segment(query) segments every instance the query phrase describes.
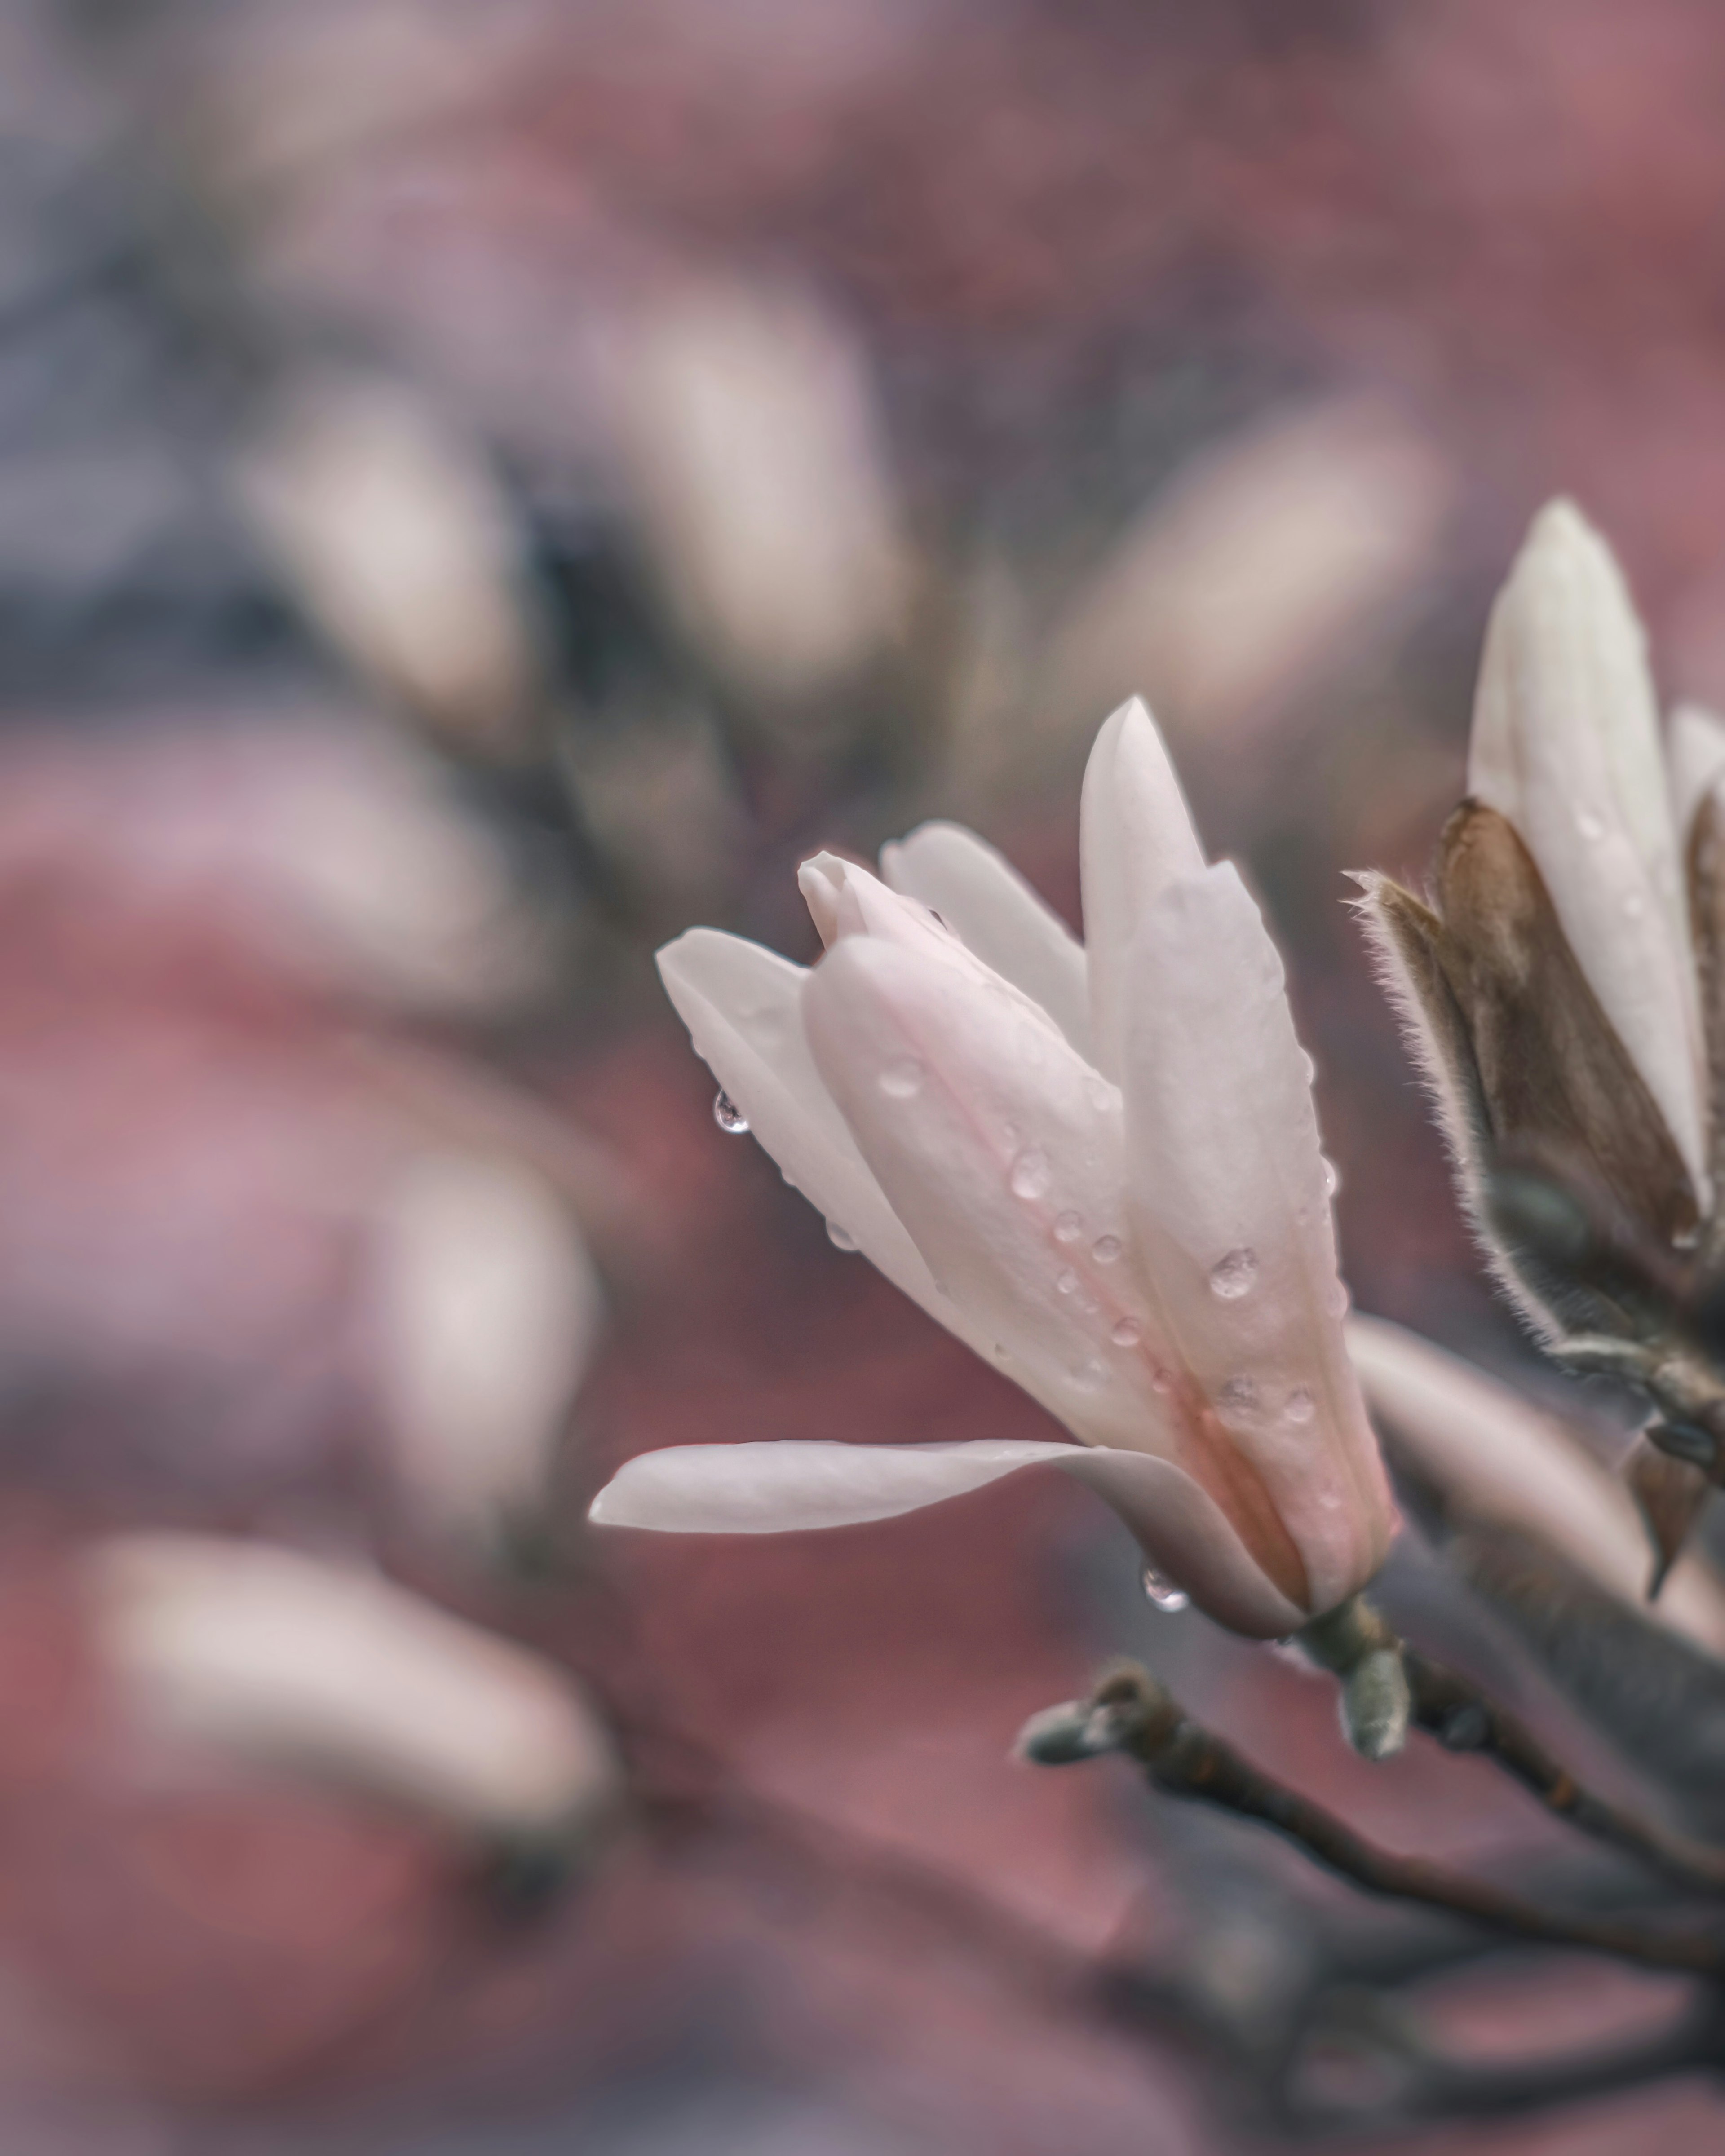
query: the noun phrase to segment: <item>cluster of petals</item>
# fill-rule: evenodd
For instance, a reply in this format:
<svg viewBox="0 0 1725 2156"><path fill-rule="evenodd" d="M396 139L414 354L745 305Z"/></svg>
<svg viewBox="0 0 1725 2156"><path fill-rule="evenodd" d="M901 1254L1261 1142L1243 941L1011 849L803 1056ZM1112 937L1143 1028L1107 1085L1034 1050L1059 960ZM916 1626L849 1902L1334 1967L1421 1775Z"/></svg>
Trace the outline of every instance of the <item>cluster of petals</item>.
<svg viewBox="0 0 1725 2156"><path fill-rule="evenodd" d="M1136 701L1104 725L1087 767L1081 808L1082 945L996 852L964 829L932 823L883 850L880 876L828 853L803 863L799 881L826 952L809 970L737 937L697 927L659 954L664 984L723 1091L784 1173L826 1216L835 1240L860 1250L922 1308L1024 1387L1078 1440L847 1445L811 1439L676 1448L629 1462L593 1507L598 1522L684 1532L758 1532L879 1520L1050 1463L1091 1486L1122 1513L1157 1573L1224 1624L1255 1636L1286 1635L1357 1591L1381 1565L1394 1522L1381 1464L1345 1347L1327 1172L1277 952L1235 869L1207 863L1159 734Z"/></svg>

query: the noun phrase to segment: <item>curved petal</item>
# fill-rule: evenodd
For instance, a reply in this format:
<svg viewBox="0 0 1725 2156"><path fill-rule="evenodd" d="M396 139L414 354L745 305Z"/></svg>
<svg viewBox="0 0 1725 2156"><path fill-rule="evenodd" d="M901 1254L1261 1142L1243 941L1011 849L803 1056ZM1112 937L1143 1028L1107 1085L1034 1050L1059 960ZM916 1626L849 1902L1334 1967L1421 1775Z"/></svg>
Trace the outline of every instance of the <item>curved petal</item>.
<svg viewBox="0 0 1725 2156"><path fill-rule="evenodd" d="M985 973L872 938L845 938L825 959L804 992L803 1017L816 1065L882 1189L937 1280L1022 1383L1086 1440L1165 1450L1172 1440L1163 1359L1126 1240L1120 1096L1022 997Z"/></svg>
<svg viewBox="0 0 1725 2156"><path fill-rule="evenodd" d="M1606 1015L1635 1059L1700 1192L1707 1183L1699 1019L1682 879L1643 634L1620 572L1608 548L1570 503L1557 501L1541 512L1491 613L1481 665L1470 750L1469 791L1510 820L1535 858L1568 941Z"/></svg>
<svg viewBox="0 0 1725 2156"><path fill-rule="evenodd" d="M1645 1600L1652 1558L1645 1528L1624 1485L1551 1419L1511 1389L1400 1326L1380 1319L1355 1316L1347 1326L1348 1348L1392 1450L1462 1514L1521 1529L1545 1542L1609 1592L1715 1655L1725 1655L1725 1584L1694 1553L1679 1558L1657 1602Z"/></svg>
<svg viewBox="0 0 1725 2156"><path fill-rule="evenodd" d="M891 1281L974 1348L988 1349L950 1300L939 1292L922 1256L878 1185L815 1067L804 1036L799 1004L811 974L760 946L718 931L696 927L660 949L656 959L665 988L701 1055L783 1174L848 1235Z"/></svg>
<svg viewBox="0 0 1725 2156"><path fill-rule="evenodd" d="M1191 1479L1169 1463L1140 1454L1055 1443L996 1441L899 1446L780 1440L726 1445L681 1447L643 1455L627 1463L594 1501L589 1516L596 1523L676 1532L776 1532L857 1524L898 1516L987 1486L1029 1466L1056 1466L1092 1487L1119 1512L1158 1569L1220 1622L1253 1636L1280 1637L1297 1628L1306 1614L1280 1595L1252 1561L1227 1519Z"/></svg>
<svg viewBox="0 0 1725 2156"><path fill-rule="evenodd" d="M1672 716L1667 744L1671 794L1679 849L1686 848L1695 814L1702 799L1725 778L1725 721L1697 705L1687 704L1679 707Z"/></svg>
<svg viewBox="0 0 1725 2156"><path fill-rule="evenodd" d="M1027 994L1047 1012L1081 1055L1090 1055L1088 991L1084 948L1065 925L1001 855L968 829L952 823L927 822L880 852L881 875L889 887L933 909L983 962Z"/></svg>
<svg viewBox="0 0 1725 2156"><path fill-rule="evenodd" d="M1117 1081L1122 1068L1128 946L1147 906L1168 882L1202 872L1205 859L1164 743L1144 704L1135 697L1111 716L1097 737L1086 766L1081 801L1081 857L1085 936L1094 1058L1103 1074Z"/></svg>
<svg viewBox="0 0 1725 2156"><path fill-rule="evenodd" d="M1279 957L1255 907L1230 864L1172 886L1147 910L1133 952L1125 1090L1128 1215L1168 1334L1261 1480L1307 1566L1313 1609L1326 1609L1372 1577L1386 1552L1393 1515L1374 1440L1345 1351L1338 1318L1344 1306L1307 1059L1295 1035Z"/></svg>

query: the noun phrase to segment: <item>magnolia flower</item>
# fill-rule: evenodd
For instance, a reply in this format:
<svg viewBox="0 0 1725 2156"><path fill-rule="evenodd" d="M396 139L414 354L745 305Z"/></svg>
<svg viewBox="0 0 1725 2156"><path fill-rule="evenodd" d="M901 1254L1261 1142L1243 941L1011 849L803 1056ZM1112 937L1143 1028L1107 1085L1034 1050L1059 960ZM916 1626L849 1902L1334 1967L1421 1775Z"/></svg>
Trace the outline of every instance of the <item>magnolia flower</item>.
<svg viewBox="0 0 1725 2156"><path fill-rule="evenodd" d="M595 1502L595 1521L665 1530L757 1532L880 1519L939 1501L1038 1463L1060 1465L1116 1506L1163 1579L1241 1633L1282 1636L1347 1599L1378 1569L1393 1524L1381 1465L1344 1348L1327 1170L1276 951L1235 868L1207 865L1160 737L1137 702L1109 720L1092 751L1082 793L1081 862L1087 943L1082 947L998 855L963 829L933 823L883 851L880 879L828 853L804 863L799 881L827 952L809 972L738 937L698 927L660 952L664 983L733 1111L827 1218L836 1241L860 1250L932 1317L1021 1383L1078 1440L855 1446L814 1440L673 1449L631 1461Z"/></svg>
<svg viewBox="0 0 1725 2156"><path fill-rule="evenodd" d="M1717 1208L1725 1124L1712 1110L1725 1067L1725 725L1693 708L1677 711L1663 747L1641 628L1609 549L1570 505L1543 511L1493 610L1482 659L1465 800L1444 833L1431 905L1381 877L1364 877L1366 918L1447 1129L1463 1193L1501 1280L1537 1330L1574 1363L1618 1370L1643 1384L1665 1418L1648 1433L1676 1463L1638 1451L1631 1473L1667 1563L1718 1467L1725 1425L1725 1387L1715 1366L1725 1219Z"/></svg>

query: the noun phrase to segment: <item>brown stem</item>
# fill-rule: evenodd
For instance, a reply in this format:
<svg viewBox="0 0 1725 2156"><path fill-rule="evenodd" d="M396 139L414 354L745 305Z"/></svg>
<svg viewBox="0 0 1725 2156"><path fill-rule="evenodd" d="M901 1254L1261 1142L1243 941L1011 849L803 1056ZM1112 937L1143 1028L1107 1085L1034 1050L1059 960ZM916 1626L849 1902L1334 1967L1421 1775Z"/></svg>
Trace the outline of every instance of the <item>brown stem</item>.
<svg viewBox="0 0 1725 2156"><path fill-rule="evenodd" d="M1367 1840L1321 1806L1274 1780L1195 1722L1141 1668L1127 1663L1108 1672L1085 1707L1073 1709L1074 1722L1090 1716L1089 1728L1106 1731L1106 1742L1091 1736L1084 1750L1118 1749L1137 1759L1165 1794L1207 1803L1277 1829L1321 1864L1373 1894L1419 1902L1472 1919L1519 1938L1599 1952L1651 1968L1725 1978L1725 1952L1710 1938L1661 1937L1623 1922L1552 1915L1496 1887L1418 1859L1388 1851ZM1082 1756L1045 1750L1043 1757Z"/></svg>

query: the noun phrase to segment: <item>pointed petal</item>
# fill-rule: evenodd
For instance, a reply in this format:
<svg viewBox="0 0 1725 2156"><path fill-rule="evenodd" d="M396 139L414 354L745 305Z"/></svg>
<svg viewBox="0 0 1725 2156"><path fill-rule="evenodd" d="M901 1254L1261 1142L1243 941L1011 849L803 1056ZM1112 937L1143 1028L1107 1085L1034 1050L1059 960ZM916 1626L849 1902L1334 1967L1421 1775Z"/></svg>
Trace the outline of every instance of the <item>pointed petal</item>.
<svg viewBox="0 0 1725 2156"><path fill-rule="evenodd" d="M798 870L798 888L824 947L829 947L838 935L837 908L846 870L852 865L831 852L823 851L803 861Z"/></svg>
<svg viewBox="0 0 1725 2156"><path fill-rule="evenodd" d="M1656 1446L1645 1432L1639 1435L1622 1468L1622 1479L1640 1511L1652 1544L1652 1559L1646 1593L1649 1599L1656 1599L1663 1589L1672 1567L1685 1548L1712 1494L1712 1483L1707 1471L1688 1460L1675 1458Z"/></svg>
<svg viewBox="0 0 1725 2156"><path fill-rule="evenodd" d="M1666 753L1672 806L1680 851L1687 843L1696 812L1703 797L1712 793L1725 774L1725 721L1694 704L1685 704L1674 711L1668 736Z"/></svg>
<svg viewBox="0 0 1725 2156"><path fill-rule="evenodd" d="M1146 908L1168 883L1200 872L1205 859L1165 746L1144 704L1134 698L1114 713L1101 729L1086 767L1081 803L1081 849L1085 934L1094 1057L1104 1075L1117 1081L1122 1069L1127 949Z"/></svg>
<svg viewBox="0 0 1725 2156"><path fill-rule="evenodd" d="M1279 958L1257 911L1231 864L1171 886L1147 908L1133 947L1125 1078L1128 1217L1167 1331L1264 1486L1307 1566L1313 1609L1326 1609L1372 1577L1386 1552L1393 1517L1377 1450L1343 1342L1333 1227L1306 1059L1295 1035Z"/></svg>
<svg viewBox="0 0 1725 2156"><path fill-rule="evenodd" d="M1725 1584L1694 1555L1680 1559L1657 1603L1644 1603L1650 1566L1646 1532L1632 1498L1619 1480L1549 1418L1517 1393L1407 1330L1379 1319L1356 1316L1348 1322L1348 1346L1394 1458L1434 1491L1447 1512L1459 1517L1509 1527L1541 1540L1619 1599L1716 1655L1725 1652Z"/></svg>
<svg viewBox="0 0 1725 2156"><path fill-rule="evenodd" d="M1645 1223L1667 1241L1693 1229L1697 1217L1691 1182L1667 1127L1617 1030L1609 1024L1560 928L1552 901L1530 854L1509 822L1488 807L1466 803L1450 820L1442 839L1438 880L1445 936L1441 948L1448 979L1467 1020L1496 1146L1510 1152L1525 1152L1560 1174L1567 1168L1599 1183L1631 1221Z"/></svg>
<svg viewBox="0 0 1725 2156"><path fill-rule="evenodd" d="M881 1188L937 1279L1010 1372L1076 1433L1091 1441L1156 1448L1164 1441L1170 1406L1152 1382L1161 1365L1122 1217L1121 1100L1028 1001L978 967L870 938L844 938L816 972L804 998L804 1020L816 1064Z"/></svg>
<svg viewBox="0 0 1725 2156"><path fill-rule="evenodd" d="M933 909L980 959L1043 1007L1081 1055L1089 1055L1090 1024L1084 948L1061 920L996 850L962 825L930 821L881 850L881 873L889 887Z"/></svg>
<svg viewBox="0 0 1725 2156"><path fill-rule="evenodd" d="M624 1466L594 1502L589 1516L596 1523L680 1532L771 1532L829 1527L889 1518L977 1490L1029 1466L1055 1466L1091 1486L1119 1512L1158 1569L1221 1622L1252 1636L1280 1636L1298 1627L1306 1614L1280 1595L1255 1565L1225 1517L1191 1479L1168 1463L1141 1454L1051 1443L999 1441L897 1446L781 1440L718 1446L680 1447L639 1456Z"/></svg>
<svg viewBox="0 0 1725 2156"><path fill-rule="evenodd" d="M762 947L718 931L696 927L662 948L657 957L661 979L701 1055L788 1180L845 1231L887 1278L968 1344L983 1348L950 1301L938 1292L923 1260L870 1172L810 1056L802 1024L801 999L810 974Z"/></svg>
<svg viewBox="0 0 1725 2156"><path fill-rule="evenodd" d="M1570 504L1558 501L1542 512L1492 612L1481 666L1470 757L1470 792L1513 824L1537 862L1568 941L1605 1014L1635 1059L1699 1191L1706 1178L1699 1029L1681 878L1643 634L1620 571L1606 547Z"/></svg>

